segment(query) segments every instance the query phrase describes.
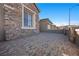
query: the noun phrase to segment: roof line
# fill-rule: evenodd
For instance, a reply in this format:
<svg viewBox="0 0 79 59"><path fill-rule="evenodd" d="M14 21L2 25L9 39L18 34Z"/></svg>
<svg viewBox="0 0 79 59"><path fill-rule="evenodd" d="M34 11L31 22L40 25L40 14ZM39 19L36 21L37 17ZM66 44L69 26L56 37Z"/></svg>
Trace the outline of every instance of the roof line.
<svg viewBox="0 0 79 59"><path fill-rule="evenodd" d="M40 11L36 4L34 2L34 4L37 9L39 13Z"/></svg>
<svg viewBox="0 0 79 59"><path fill-rule="evenodd" d="M47 20L52 24L54 24L48 19L50 18L43 18L45 19L41 19L40 21Z"/></svg>

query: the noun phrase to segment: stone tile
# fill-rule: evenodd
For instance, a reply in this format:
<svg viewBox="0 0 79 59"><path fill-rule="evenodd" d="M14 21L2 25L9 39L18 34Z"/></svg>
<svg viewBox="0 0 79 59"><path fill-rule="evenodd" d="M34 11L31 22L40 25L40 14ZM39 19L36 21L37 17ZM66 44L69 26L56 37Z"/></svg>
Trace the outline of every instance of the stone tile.
<svg viewBox="0 0 79 59"><path fill-rule="evenodd" d="M79 55L79 48L77 47L75 47L77 46L68 41L68 38L62 34L48 33L41 33L38 35L33 36L29 37L25 37L27 38L13 40L4 42L0 42L0 55L7 56L5 55L10 56L8 55L13 56L57 56L70 55L74 55L72 56L77 55Z"/></svg>

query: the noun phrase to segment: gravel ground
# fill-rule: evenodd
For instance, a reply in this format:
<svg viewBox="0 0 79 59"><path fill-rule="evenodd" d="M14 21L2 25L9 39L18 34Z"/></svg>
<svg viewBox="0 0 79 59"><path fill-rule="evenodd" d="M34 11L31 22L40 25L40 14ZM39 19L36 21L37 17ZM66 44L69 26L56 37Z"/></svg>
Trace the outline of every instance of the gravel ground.
<svg viewBox="0 0 79 59"><path fill-rule="evenodd" d="M40 33L39 35L31 36L32 37L27 37L22 39L10 40L11 41L0 42L0 55L3 56L78 56L79 54L79 47L78 47L74 44L73 44L70 42L69 42L67 37L62 34L50 33Z"/></svg>

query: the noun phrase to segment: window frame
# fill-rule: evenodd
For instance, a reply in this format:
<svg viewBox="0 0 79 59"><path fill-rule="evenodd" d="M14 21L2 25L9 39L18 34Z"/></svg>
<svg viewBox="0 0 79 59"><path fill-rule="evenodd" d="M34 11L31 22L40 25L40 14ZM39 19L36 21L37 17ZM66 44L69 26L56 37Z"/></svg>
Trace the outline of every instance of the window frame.
<svg viewBox="0 0 79 59"><path fill-rule="evenodd" d="M23 4L21 4L22 6L22 29L36 29L36 16L35 18L36 12L32 10ZM32 18L33 18L32 21L32 27L26 26L24 26L24 8L25 8L31 12L33 13Z"/></svg>

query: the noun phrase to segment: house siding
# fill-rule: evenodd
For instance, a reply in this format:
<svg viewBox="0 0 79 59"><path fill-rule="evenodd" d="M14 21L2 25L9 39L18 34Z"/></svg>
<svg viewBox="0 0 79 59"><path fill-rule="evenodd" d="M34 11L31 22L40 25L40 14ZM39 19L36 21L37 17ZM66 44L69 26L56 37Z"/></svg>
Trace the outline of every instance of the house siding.
<svg viewBox="0 0 79 59"><path fill-rule="evenodd" d="M33 4L31 3L30 4L27 3L26 5L28 7L29 5L31 5L31 6L29 7L30 8L32 9L32 8L35 9L36 14L37 13L36 15L36 17L38 17L37 19L35 19L36 20L36 25L35 26L36 26L36 29L22 29L22 7L20 3L11 3L11 4L7 4L8 6L10 6L15 9L12 10L12 9L6 7L4 7L4 19L5 21L4 22L5 37L6 39L5 40L13 40L13 39L17 39L17 38L24 37L24 36L26 37L31 35L34 35L34 34L39 33L39 27L38 26L39 26L38 20L39 20L38 12L36 12L36 10ZM32 5L33 5L33 6Z"/></svg>

